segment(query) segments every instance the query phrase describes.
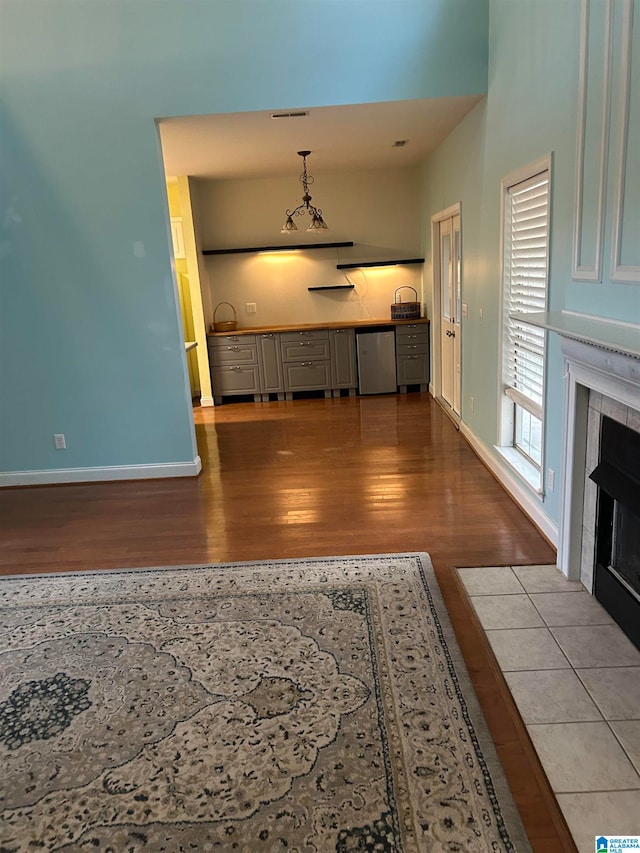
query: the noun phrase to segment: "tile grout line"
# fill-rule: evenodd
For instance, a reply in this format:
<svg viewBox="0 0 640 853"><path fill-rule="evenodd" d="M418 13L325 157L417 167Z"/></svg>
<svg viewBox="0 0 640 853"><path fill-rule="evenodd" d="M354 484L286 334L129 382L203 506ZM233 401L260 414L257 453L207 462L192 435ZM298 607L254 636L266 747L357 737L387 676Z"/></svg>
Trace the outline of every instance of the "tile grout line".
<svg viewBox="0 0 640 853"><path fill-rule="evenodd" d="M640 771L632 759L624 745L610 724L610 722L627 722L625 721L613 721L605 720L613 736L617 742L633 768L638 776L639 784L640 788Z"/></svg>

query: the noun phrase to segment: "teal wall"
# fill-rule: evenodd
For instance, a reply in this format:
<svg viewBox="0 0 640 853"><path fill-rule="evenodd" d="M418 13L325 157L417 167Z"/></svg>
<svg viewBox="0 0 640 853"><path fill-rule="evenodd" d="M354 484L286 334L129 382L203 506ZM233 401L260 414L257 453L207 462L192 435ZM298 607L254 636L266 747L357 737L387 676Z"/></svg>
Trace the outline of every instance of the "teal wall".
<svg viewBox="0 0 640 853"><path fill-rule="evenodd" d="M605 278L599 285L572 281L572 260L580 38L580 0L491 0L489 88L487 96L428 159L421 174L426 258L431 262L429 217L457 201L462 202L463 276L463 301L469 305L469 318L462 320L462 419L490 451L498 440L498 400L500 389L498 353L501 290L499 245L500 179L510 172L552 152L552 223L549 310L567 309L640 323L640 285L614 283L608 278L611 219L609 208L605 224ZM561 466L563 379L559 337L550 333L548 347L545 445L547 465L559 475ZM545 497L543 511L557 524L559 520L559 486ZM625 221L640 223L637 193L631 186L627 198L634 199L635 211L628 207ZM634 55L640 62L640 45L636 29L634 37ZM629 181L635 181L640 172L629 171ZM475 399L475 411L471 412L470 397ZM484 322L480 324L479 309L483 308ZM594 15L594 27L602 22ZM638 225L635 244L640 236Z"/></svg>
<svg viewBox="0 0 640 853"><path fill-rule="evenodd" d="M487 0L118 0L3 0L0 9L0 73L2 77L0 289L0 472L191 461L196 454L181 332L169 252L169 233L161 158L154 118L171 116L475 94L487 91ZM53 433L65 433L68 447L64 454L53 449Z"/></svg>

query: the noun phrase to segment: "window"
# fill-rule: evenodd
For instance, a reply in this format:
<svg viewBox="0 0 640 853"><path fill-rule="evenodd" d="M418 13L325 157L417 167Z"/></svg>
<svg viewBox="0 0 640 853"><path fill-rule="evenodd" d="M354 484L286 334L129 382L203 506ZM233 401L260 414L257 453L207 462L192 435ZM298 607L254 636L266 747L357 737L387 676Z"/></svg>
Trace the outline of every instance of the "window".
<svg viewBox="0 0 640 853"><path fill-rule="evenodd" d="M502 340L501 450L506 459L538 492L542 490L544 395L546 332L515 318L515 314L545 311L547 306L549 251L550 171L549 158L545 159L502 181L503 273L503 307Z"/></svg>

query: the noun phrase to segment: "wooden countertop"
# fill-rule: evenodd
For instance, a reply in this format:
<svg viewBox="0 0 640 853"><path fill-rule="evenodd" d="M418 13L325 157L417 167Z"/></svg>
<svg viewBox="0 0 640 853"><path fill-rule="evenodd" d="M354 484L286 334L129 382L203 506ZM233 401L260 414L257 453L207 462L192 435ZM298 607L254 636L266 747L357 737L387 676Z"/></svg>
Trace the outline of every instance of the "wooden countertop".
<svg viewBox="0 0 640 853"><path fill-rule="evenodd" d="M416 324L429 324L429 320L425 318L406 320L394 320L386 318L381 319L351 320L342 322L278 325L239 328L233 331L215 332L211 331L207 332L207 337L227 337L231 335L238 336L252 334L265 334L281 332L311 330L353 328L357 329L370 327L387 326L391 327Z"/></svg>

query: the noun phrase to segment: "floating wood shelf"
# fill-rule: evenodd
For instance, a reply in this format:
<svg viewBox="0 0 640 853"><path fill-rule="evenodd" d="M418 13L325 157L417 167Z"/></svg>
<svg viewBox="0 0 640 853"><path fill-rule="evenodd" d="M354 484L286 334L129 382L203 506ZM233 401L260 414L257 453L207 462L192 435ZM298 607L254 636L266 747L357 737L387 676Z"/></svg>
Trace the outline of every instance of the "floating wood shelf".
<svg viewBox="0 0 640 853"><path fill-rule="evenodd" d="M271 252L316 249L332 248L351 247L354 245L353 241L346 241L344 242L314 243L250 247L223 249L211 249L202 251L202 255L214 255L246 253Z"/></svg>
<svg viewBox="0 0 640 853"><path fill-rule="evenodd" d="M318 286L314 286L308 287L308 291L334 290L345 290L354 289L354 285L350 284L345 285L340 285Z"/></svg>
<svg viewBox="0 0 640 853"><path fill-rule="evenodd" d="M355 263L343 263L335 265L337 269L347 269L366 268L399 265L417 264L424 263L424 258L413 258L409 259L400 259L381 261L370 261Z"/></svg>

